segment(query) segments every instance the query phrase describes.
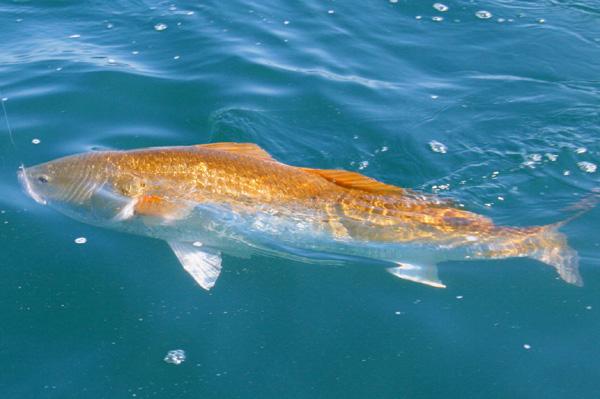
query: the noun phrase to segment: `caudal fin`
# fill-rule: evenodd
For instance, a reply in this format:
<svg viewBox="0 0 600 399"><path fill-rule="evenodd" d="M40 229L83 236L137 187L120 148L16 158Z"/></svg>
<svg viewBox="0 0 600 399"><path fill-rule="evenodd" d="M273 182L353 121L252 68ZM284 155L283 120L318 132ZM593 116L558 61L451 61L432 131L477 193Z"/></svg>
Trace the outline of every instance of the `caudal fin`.
<svg viewBox="0 0 600 399"><path fill-rule="evenodd" d="M566 236L557 229L563 224L561 223L542 227L534 237L536 248L529 256L554 267L563 281L578 286L583 286L583 280L579 272L579 261L577 252L568 246Z"/></svg>

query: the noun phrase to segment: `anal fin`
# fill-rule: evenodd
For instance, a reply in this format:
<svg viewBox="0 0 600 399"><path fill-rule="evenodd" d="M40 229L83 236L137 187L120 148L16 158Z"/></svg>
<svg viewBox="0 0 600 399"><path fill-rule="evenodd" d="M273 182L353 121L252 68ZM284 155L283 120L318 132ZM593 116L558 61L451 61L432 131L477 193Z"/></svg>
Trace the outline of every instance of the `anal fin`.
<svg viewBox="0 0 600 399"><path fill-rule="evenodd" d="M215 284L220 274L222 259L219 251L199 245L200 243L169 241L168 243L183 267L203 289L210 290Z"/></svg>
<svg viewBox="0 0 600 399"><path fill-rule="evenodd" d="M388 272L399 278L419 283L437 288L447 288L438 277L437 268L436 264L430 264L416 265L414 264L397 262L398 266L394 267L388 268Z"/></svg>

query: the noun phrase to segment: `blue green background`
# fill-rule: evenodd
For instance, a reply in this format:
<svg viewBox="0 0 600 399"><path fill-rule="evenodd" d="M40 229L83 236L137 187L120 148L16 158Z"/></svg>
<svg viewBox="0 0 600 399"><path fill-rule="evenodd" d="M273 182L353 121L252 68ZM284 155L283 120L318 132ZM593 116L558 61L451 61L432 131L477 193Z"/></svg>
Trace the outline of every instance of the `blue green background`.
<svg viewBox="0 0 600 399"><path fill-rule="evenodd" d="M312 265L264 257L245 259L224 256L224 273L210 294L197 287L162 242L82 225L32 201L19 189L15 175L20 162L30 165L77 152L227 141L254 141L283 162L295 165L355 170L386 182L449 196L504 225L537 225L563 220L572 213L565 209L598 188L598 174L581 171L578 162L600 162L600 6L596 1L542 0L447 1L448 12L435 11L433 3L413 0L335 1L114 1L3 1L0 6L0 88L15 143L13 147L4 118L0 138L0 392L2 398L596 398L600 396L599 209L595 209L563 228L580 257L585 286L581 289L558 281L552 269L531 259L441 263L440 274L448 289L438 290L395 279L379 268L359 261L341 266ZM184 348L188 359L178 367L163 362L167 350ZM433 152L428 144L434 139L448 146L445 154ZM475 17L479 9L493 13L489 20ZM86 245L75 245L74 238L87 237Z"/></svg>

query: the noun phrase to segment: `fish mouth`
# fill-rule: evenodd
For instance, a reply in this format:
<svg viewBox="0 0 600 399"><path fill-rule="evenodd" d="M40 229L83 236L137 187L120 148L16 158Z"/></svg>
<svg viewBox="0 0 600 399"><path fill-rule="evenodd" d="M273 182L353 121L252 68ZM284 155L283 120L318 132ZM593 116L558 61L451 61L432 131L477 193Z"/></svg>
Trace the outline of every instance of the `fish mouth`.
<svg viewBox="0 0 600 399"><path fill-rule="evenodd" d="M26 193L39 204L46 205L47 201L41 197L38 193L35 192L29 178L28 178L25 167L21 165L17 173L18 179Z"/></svg>

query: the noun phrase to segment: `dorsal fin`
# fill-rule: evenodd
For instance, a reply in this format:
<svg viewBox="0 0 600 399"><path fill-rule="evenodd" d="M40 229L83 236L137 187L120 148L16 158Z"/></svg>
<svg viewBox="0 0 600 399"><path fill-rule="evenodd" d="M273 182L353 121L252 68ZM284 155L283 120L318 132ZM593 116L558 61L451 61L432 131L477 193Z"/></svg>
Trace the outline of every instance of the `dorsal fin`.
<svg viewBox="0 0 600 399"><path fill-rule="evenodd" d="M333 183L339 186L346 188L371 192L390 193L400 194L405 192L405 190L399 187L383 183L359 173L342 170L329 170L321 169L301 168L303 171L320 176Z"/></svg>
<svg viewBox="0 0 600 399"><path fill-rule="evenodd" d="M251 143L220 142L222 143L215 143L196 145L196 147L211 149L233 153L240 154L253 157L259 159L271 161L276 161L270 154L256 144Z"/></svg>

